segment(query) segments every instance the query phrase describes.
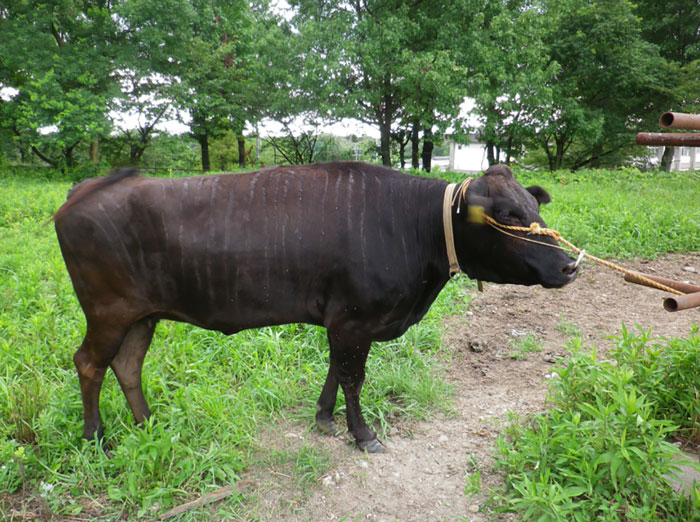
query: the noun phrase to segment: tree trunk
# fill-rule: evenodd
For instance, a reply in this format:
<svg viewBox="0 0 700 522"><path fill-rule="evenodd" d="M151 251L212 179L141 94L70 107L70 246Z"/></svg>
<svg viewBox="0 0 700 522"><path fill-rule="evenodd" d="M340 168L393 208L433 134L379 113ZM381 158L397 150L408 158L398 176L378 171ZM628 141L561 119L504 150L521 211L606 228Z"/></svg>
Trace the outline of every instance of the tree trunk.
<svg viewBox="0 0 700 522"><path fill-rule="evenodd" d="M145 151L146 147L139 144L132 143L130 146L130 165L137 165L140 161Z"/></svg>
<svg viewBox="0 0 700 522"><path fill-rule="evenodd" d="M663 153L659 166L660 170L667 172L670 172L672 167L672 162L675 150L674 146L666 146Z"/></svg>
<svg viewBox="0 0 700 522"><path fill-rule="evenodd" d="M494 165L497 161L495 153L495 146L493 142L491 141L487 141L487 159L489 166L490 166Z"/></svg>
<svg viewBox="0 0 700 522"><path fill-rule="evenodd" d="M399 160L400 168L403 169L405 168L405 150L406 146L405 135L405 129L401 129L395 136L397 141L399 145Z"/></svg>
<svg viewBox="0 0 700 522"><path fill-rule="evenodd" d="M555 139L556 149L554 160L553 169L550 170L556 171L561 169L563 164L563 159L565 151L565 146L564 141L559 139Z"/></svg>
<svg viewBox="0 0 700 522"><path fill-rule="evenodd" d="M241 134L237 136L238 152L238 159L239 159L238 163L240 168L246 168L246 157L245 144L246 146L245 137Z"/></svg>
<svg viewBox="0 0 700 522"><path fill-rule="evenodd" d="M431 168L432 154L434 148L434 144L432 140L432 132L428 130L424 131L423 144L421 155L423 165L423 169L427 172L431 172Z"/></svg>
<svg viewBox="0 0 700 522"><path fill-rule="evenodd" d="M200 145L201 151L201 158L202 170L206 172L211 170L211 166L210 159L208 139L208 134L202 134L195 136Z"/></svg>
<svg viewBox="0 0 700 522"><path fill-rule="evenodd" d="M62 151L64 156L64 163L65 167L69 168L75 166L75 159L73 154L74 150L78 143L77 142L71 145L63 147Z"/></svg>
<svg viewBox="0 0 700 522"><path fill-rule="evenodd" d="M99 142L97 137L91 142L90 147L90 160L93 165L97 165L99 158Z"/></svg>
<svg viewBox="0 0 700 522"><path fill-rule="evenodd" d="M382 163L382 165L389 167L391 166L391 153L390 149L391 145L391 125L387 118L382 118L380 125L380 148Z"/></svg>
<svg viewBox="0 0 700 522"><path fill-rule="evenodd" d="M513 138L512 134L510 134L507 141L506 148L506 155L505 162L506 166L511 164L512 152Z"/></svg>
<svg viewBox="0 0 700 522"><path fill-rule="evenodd" d="M419 134L420 126L418 122L414 122L412 128L411 140L412 148L411 164L413 168L417 170L420 168L419 157L419 145L420 141L419 138Z"/></svg>

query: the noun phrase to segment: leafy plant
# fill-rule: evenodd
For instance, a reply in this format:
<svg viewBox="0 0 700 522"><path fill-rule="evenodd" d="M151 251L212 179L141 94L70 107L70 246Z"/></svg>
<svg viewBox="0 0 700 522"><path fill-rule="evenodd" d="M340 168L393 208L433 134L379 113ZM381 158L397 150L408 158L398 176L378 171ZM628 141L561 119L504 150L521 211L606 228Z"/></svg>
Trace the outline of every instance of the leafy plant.
<svg viewBox="0 0 700 522"><path fill-rule="evenodd" d="M482 486L480 466L477 458L475 454L471 453L467 455L467 469L465 491L465 495L473 496L481 492Z"/></svg>
<svg viewBox="0 0 700 522"><path fill-rule="evenodd" d="M699 520L700 490L696 488L691 499L680 498L672 490L667 478L677 472L679 451L666 440L680 433L676 421L693 417L696 404L695 388L687 385L688 380L697 381L697 366L689 371L683 351L697 351L698 336L695 330L689 338L665 343L663 352L658 343L648 347L648 332L634 338L624 329L613 361L599 361L596 352L583 353L574 342L570 362L556 371L559 377L552 386L549 410L520 425L514 417L510 426L498 442L499 452L495 466L506 475L506 488L492 497L498 510L516 512L524 519L548 521L581 520L627 521L638 520ZM663 371L686 377L662 382L659 378ZM661 352L669 354L663 363L660 359Z"/></svg>

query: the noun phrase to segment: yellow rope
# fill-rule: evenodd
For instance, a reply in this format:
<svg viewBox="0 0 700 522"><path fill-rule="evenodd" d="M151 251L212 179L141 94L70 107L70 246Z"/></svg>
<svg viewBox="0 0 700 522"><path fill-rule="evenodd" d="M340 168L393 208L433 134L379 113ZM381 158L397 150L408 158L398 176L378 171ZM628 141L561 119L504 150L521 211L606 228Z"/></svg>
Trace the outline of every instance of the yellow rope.
<svg viewBox="0 0 700 522"><path fill-rule="evenodd" d="M502 224L485 214L482 217L488 224L497 230L507 235L517 239L535 243L545 246L566 250L560 246L533 240L528 238L509 233L506 231L523 232L532 235L541 235L552 237L556 241L562 243L574 252L592 260L597 263L625 274L633 276L647 285L664 291L678 295L685 295L684 293L675 289L652 280L613 263L594 256L583 251L562 237L558 231L552 229L541 227L540 223L534 222L529 227L511 226Z"/></svg>

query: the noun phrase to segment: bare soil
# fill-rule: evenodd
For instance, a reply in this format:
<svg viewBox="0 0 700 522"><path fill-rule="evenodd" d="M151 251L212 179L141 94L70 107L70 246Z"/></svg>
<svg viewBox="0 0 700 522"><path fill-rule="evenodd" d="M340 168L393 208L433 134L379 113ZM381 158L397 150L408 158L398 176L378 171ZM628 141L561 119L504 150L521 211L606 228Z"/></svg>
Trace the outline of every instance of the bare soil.
<svg viewBox="0 0 700 522"><path fill-rule="evenodd" d="M327 437L291 420L265 435L260 446L292 452L305 445L332 454L331 468L318 482L301 484L275 464L265 465L241 478L240 489L250 502L246 519L270 521L462 521L479 522L491 519L485 504L489 489L503 483L492 467L496 437L508 421L508 412L516 412L520 418L543 409L552 370L567 354L566 343L578 335L586 347L596 347L603 355L615 344L611 336L619 335L623 322L628 329L640 325L660 337L688 336L692 326L700 323L700 308L668 314L661 303L666 293L624 282L620 273L588 263L576 281L561 290L546 290L539 287L485 285L485 291L476 297L465 316L455 316L446 321L444 338L451 351L447 377L456 387L450 414L438 413L427 421L396 423L385 443L388 453L368 456L343 443L343 437ZM667 256L653 261L625 262L630 269L700 285L700 253ZM482 492L473 496L464 495L468 470L480 469ZM534 335L541 350L514 358L519 340ZM496 520L512 520L506 516Z"/></svg>

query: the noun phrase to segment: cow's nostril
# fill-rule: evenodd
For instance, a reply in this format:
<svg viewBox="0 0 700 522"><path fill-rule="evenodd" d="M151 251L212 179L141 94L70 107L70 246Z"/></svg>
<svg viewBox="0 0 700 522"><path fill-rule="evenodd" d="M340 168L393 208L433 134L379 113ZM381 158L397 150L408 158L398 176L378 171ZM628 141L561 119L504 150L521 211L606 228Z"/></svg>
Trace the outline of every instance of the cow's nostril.
<svg viewBox="0 0 700 522"><path fill-rule="evenodd" d="M578 262L572 262L566 265L565 265L563 269L562 270L564 274L570 276L576 273L578 268Z"/></svg>

